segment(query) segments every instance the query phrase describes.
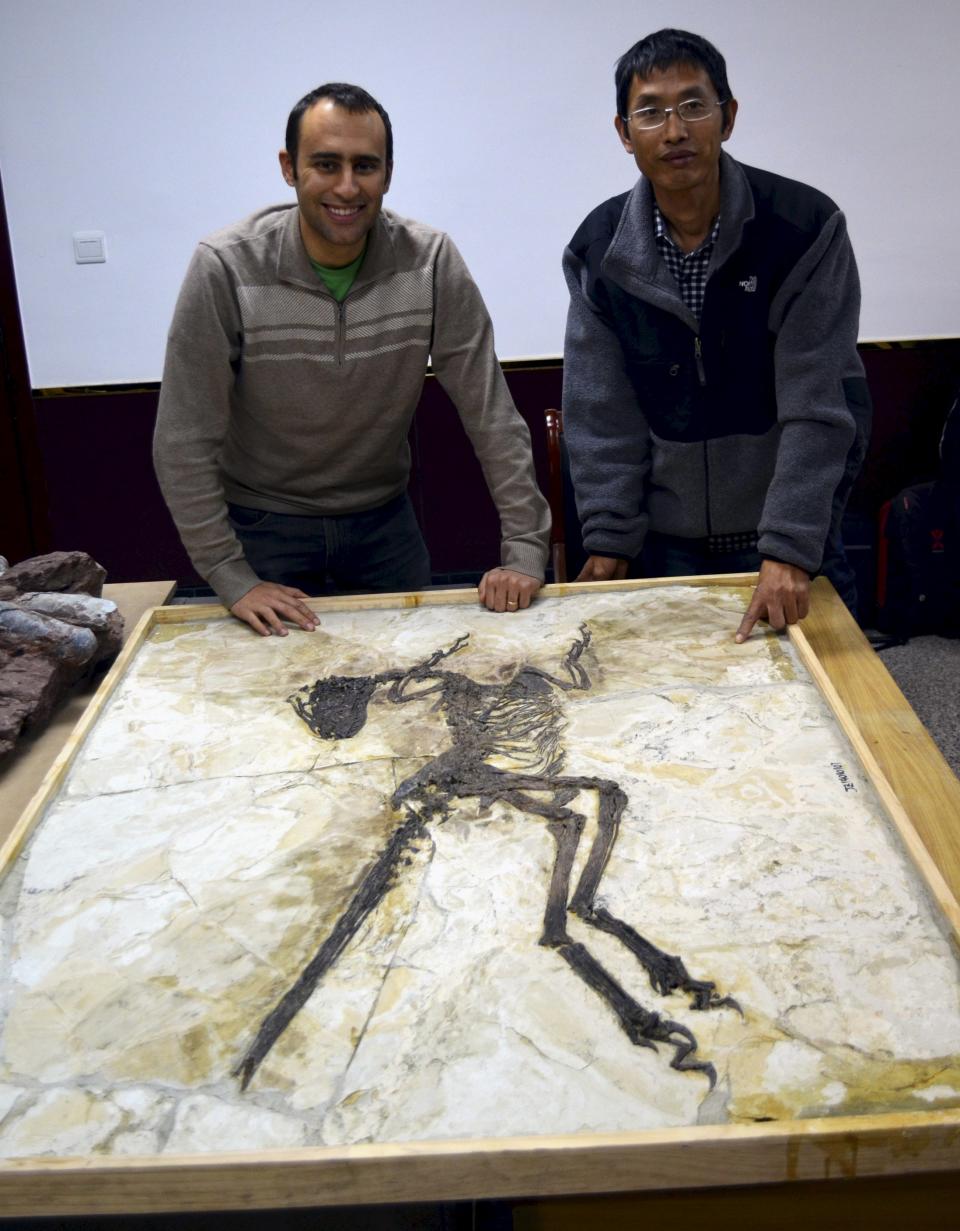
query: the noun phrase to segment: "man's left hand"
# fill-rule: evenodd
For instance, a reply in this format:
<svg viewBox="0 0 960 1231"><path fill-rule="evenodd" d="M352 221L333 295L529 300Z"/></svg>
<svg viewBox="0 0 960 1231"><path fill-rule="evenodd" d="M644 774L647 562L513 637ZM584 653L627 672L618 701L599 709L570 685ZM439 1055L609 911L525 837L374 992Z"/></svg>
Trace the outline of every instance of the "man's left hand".
<svg viewBox="0 0 960 1231"><path fill-rule="evenodd" d="M810 578L805 570L785 563L765 559L761 565L758 583L747 611L736 633L735 639L738 644L746 640L758 620L765 619L773 629L780 631L787 625L796 623L805 618L809 610L809 598Z"/></svg>
<svg viewBox="0 0 960 1231"><path fill-rule="evenodd" d="M482 577L478 587L478 595L480 600L489 610L499 612L510 612L527 608L543 583L534 577L505 568L496 568L489 571Z"/></svg>

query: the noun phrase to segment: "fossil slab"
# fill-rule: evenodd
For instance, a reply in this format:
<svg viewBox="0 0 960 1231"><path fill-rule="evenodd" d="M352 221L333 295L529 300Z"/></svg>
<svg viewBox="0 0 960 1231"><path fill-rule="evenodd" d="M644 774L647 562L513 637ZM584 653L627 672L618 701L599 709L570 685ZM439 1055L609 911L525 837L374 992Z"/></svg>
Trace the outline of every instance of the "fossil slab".
<svg viewBox="0 0 960 1231"><path fill-rule="evenodd" d="M33 837L0 885L0 1155L155 1154L523 1134L588 1132L944 1107L960 1105L960 978L947 936L852 750L788 642L770 633L733 645L743 594L721 587L669 587L545 600L509 618L469 606L326 612L316 633L259 640L234 620L156 626L113 693ZM364 679L362 720L330 725L305 703L318 679ZM320 974L244 1073L260 1031L323 950ZM452 790L448 753L462 747L463 713L478 732L471 772ZM612 840L602 845L604 788L621 794ZM654 953L680 960L689 982L672 987ZM589 909L575 909L584 880L596 882ZM589 873L592 852L604 853L598 876Z"/></svg>

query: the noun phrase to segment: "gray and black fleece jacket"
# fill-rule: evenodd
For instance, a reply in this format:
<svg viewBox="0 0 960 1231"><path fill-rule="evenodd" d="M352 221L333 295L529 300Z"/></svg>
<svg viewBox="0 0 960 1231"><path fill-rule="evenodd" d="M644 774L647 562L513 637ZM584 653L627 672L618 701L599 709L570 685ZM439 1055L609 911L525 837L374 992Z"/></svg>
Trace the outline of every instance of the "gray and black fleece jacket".
<svg viewBox="0 0 960 1231"><path fill-rule="evenodd" d="M500 517L502 565L542 579L548 551L549 510L534 477L529 432L512 401L495 354L492 326L479 292L455 246L446 234L383 210L371 231L364 262L350 290L340 305L315 274L301 240L297 205L280 205L262 211L200 242L187 273L170 328L154 444L154 460L161 488L194 565L229 607L258 582L228 521L227 502L278 513L320 515L362 512L382 505L406 490L410 467L408 433L430 358L436 375L453 400L479 460Z"/></svg>
<svg viewBox="0 0 960 1231"><path fill-rule="evenodd" d="M856 347L860 297L857 271L843 215L829 198L809 186L743 165L722 153L720 230L710 262L701 321L685 305L655 245L652 185L642 177L632 191L606 201L585 219L564 254L564 270L571 296L565 343L563 405L564 431L587 552L631 559L639 554L648 530L685 538L757 532L761 555L817 572L831 520L831 505L855 441L861 450L871 417L869 393Z"/></svg>

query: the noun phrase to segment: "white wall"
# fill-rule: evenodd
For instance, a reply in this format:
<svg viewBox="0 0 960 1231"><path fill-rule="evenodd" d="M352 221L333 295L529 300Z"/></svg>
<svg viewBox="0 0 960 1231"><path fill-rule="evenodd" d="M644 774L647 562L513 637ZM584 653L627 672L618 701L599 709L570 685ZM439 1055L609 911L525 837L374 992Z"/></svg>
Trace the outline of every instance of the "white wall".
<svg viewBox="0 0 960 1231"><path fill-rule="evenodd" d="M816 184L846 209L864 283L863 338L960 335L960 152L956 60L960 39L960 3L948 0L691 0L675 11L633 0L381 0L335 5L299 0L0 0L0 160L33 384L37 387L159 379L167 323L189 253L200 236L290 192L280 179L276 158L289 108L302 93L325 80L353 80L376 94L391 113L397 140L395 181L387 205L451 231L475 274L493 315L501 358L561 353L565 304L559 253L584 214L602 199L630 187L635 170L613 133L613 63L632 41L668 21L704 33L724 52L741 110L729 149L738 158ZM104 265L75 265L70 236L85 228L106 231L109 257Z"/></svg>

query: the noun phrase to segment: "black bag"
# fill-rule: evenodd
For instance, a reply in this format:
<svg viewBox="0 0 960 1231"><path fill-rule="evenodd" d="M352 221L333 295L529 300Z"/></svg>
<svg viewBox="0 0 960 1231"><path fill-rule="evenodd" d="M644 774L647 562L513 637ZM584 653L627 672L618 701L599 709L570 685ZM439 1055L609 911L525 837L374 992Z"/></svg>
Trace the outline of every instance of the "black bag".
<svg viewBox="0 0 960 1231"><path fill-rule="evenodd" d="M881 509L880 520L876 622L879 629L903 637L932 633L953 637L960 636L960 413L957 398L947 417L940 446L941 478L904 489Z"/></svg>

